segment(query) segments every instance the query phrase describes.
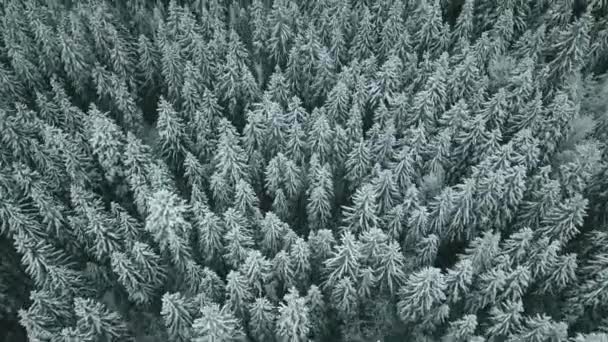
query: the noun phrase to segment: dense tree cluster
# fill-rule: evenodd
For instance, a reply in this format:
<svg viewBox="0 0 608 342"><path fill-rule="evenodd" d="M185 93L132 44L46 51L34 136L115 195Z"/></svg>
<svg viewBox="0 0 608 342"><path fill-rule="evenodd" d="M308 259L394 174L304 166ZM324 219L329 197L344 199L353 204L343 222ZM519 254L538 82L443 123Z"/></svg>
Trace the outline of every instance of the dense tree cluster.
<svg viewBox="0 0 608 342"><path fill-rule="evenodd" d="M513 342L608 341L608 10L605 0L238 0L150 1L84 0L14 0L0 5L0 340L53 342L170 341L277 341L508 341Z"/></svg>

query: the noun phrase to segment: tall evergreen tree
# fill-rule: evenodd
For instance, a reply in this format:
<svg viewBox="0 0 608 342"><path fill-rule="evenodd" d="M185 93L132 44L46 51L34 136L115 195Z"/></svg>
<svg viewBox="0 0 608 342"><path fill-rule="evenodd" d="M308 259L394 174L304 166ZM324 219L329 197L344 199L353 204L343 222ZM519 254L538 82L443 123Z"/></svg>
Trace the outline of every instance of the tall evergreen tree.
<svg viewBox="0 0 608 342"><path fill-rule="evenodd" d="M306 298L300 297L296 289L292 287L285 296L284 301L280 305L278 309L279 315L276 322L277 326L276 334L279 341L294 342L305 341L310 331L310 325L309 310L306 304Z"/></svg>
<svg viewBox="0 0 608 342"><path fill-rule="evenodd" d="M194 320L192 324L193 337L192 341L200 342L223 341L237 341L244 336L240 323L238 321L226 306L220 307L216 304L211 304L201 307L201 317Z"/></svg>

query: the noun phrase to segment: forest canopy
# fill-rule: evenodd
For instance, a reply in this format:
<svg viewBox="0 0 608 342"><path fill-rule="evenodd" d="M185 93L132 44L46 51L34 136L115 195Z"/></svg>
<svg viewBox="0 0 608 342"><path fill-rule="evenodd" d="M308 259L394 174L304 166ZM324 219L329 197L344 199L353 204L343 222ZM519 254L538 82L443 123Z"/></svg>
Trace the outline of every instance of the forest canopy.
<svg viewBox="0 0 608 342"><path fill-rule="evenodd" d="M301 342L309 341L576 342L608 341L608 1L602 0L170 0L12 0L0 4L0 340L46 342L204 342L208 341Z"/></svg>

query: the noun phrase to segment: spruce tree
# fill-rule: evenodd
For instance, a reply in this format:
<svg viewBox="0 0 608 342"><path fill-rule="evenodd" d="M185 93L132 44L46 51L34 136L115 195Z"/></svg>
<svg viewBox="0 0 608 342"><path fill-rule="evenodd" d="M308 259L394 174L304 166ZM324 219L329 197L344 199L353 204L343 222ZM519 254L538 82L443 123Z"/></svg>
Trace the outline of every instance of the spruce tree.
<svg viewBox="0 0 608 342"><path fill-rule="evenodd" d="M249 309L249 315L250 319L249 324L249 329L254 337L258 341L268 341L274 338L275 323L277 314L276 309L268 299L264 297L259 297L252 303Z"/></svg>
<svg viewBox="0 0 608 342"><path fill-rule="evenodd" d="M202 316L193 321L192 326L193 336L192 341L200 342L223 341L237 341L244 336L240 323L238 321L226 306L220 307L216 304L210 304L202 307L200 311Z"/></svg>
<svg viewBox="0 0 608 342"><path fill-rule="evenodd" d="M184 297L179 293L165 293L162 298L162 307L161 314L163 317L166 329L169 337L177 341L189 341L191 334L191 328L193 321L193 302Z"/></svg>
<svg viewBox="0 0 608 342"><path fill-rule="evenodd" d="M285 296L284 301L280 304L278 309L279 313L276 324L277 325L276 334L279 341L292 342L305 341L310 330L310 313L308 308L306 305L306 299L300 296L295 288L292 287Z"/></svg>

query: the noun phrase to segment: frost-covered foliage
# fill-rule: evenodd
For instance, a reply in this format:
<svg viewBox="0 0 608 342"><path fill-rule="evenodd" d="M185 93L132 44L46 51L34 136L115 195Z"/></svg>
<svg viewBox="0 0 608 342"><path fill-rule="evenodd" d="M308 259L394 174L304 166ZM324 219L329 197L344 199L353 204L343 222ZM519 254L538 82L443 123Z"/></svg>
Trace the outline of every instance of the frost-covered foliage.
<svg viewBox="0 0 608 342"><path fill-rule="evenodd" d="M608 341L608 1L599 0L311 0L194 0L123 1L14 0L0 5L0 340L53 342L172 341L292 341L502 341L551 342Z"/></svg>

